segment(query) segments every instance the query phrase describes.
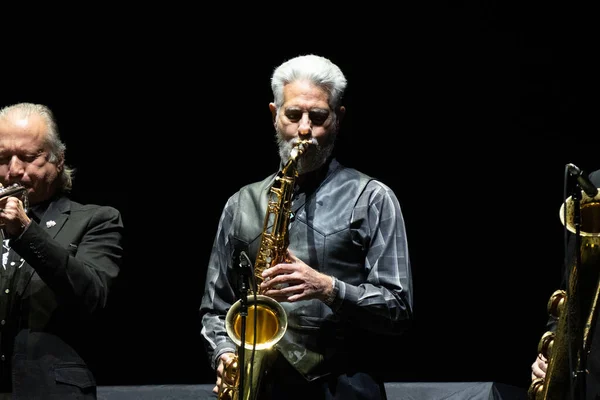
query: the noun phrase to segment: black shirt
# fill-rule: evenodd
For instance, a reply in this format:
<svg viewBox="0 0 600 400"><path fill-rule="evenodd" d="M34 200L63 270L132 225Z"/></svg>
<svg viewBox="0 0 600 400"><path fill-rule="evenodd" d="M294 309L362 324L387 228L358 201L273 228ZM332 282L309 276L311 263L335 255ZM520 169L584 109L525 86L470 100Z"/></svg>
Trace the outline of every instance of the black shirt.
<svg viewBox="0 0 600 400"><path fill-rule="evenodd" d="M20 255L10 249L10 239L3 234L1 234L2 239L0 275L0 392L11 392L11 371L10 364L13 351L14 338L19 329L20 317L20 294L15 291L21 269L25 261ZM48 206L49 202L45 202L34 206L27 210L28 217L33 221L30 223L39 223Z"/></svg>

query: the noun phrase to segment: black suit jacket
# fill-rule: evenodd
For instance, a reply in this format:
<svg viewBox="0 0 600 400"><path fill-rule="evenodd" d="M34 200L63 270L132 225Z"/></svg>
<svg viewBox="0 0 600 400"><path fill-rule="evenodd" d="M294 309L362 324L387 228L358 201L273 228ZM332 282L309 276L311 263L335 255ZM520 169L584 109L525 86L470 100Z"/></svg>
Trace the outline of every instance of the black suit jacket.
<svg viewBox="0 0 600 400"><path fill-rule="evenodd" d="M95 379L83 356L84 350L94 345L86 339L86 333L97 312L105 307L110 288L120 269L123 256L123 226L121 214L112 207L80 204L65 197L61 197L51 202L38 224L32 221L20 237L11 239L11 247L25 262L19 271L14 285L12 315L14 339L14 352L12 356L12 381L13 399L41 399L96 398Z"/></svg>

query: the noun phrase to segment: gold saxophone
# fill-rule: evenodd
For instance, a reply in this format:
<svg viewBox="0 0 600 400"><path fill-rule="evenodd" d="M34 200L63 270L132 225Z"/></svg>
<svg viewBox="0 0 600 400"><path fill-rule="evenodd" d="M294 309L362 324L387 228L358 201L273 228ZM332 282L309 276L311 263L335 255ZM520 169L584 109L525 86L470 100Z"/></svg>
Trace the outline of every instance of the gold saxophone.
<svg viewBox="0 0 600 400"><path fill-rule="evenodd" d="M572 255L570 263L572 263L566 290L557 290L551 295L547 306L549 315L557 320L556 330L544 333L538 345L538 352L546 357L548 364L545 378L540 378L533 380L528 390L528 397L532 400L564 400L579 381L575 378L587 367L583 364L587 357L591 344L591 331L595 325L600 288L599 284L600 254L600 193L593 198L582 192L580 203L580 245L579 254ZM560 208L560 220L570 232L576 233L575 224L575 203L571 195Z"/></svg>
<svg viewBox="0 0 600 400"><path fill-rule="evenodd" d="M263 271L272 266L287 261L287 248L289 243L288 228L291 212L291 204L295 181L298 175L296 166L298 157L302 155L313 141L304 140L298 142L292 149L289 160L278 173L270 189L266 215L264 221L261 241L254 267L255 290L251 290L246 300L247 312L245 331L245 344L241 343L243 304L239 299L227 312L225 324L228 335L238 347L238 354L225 367L217 399L230 400L257 400L261 380L273 359L274 347L287 331L287 315L280 303L270 297L263 295L260 286ZM239 352L244 350L244 365L239 365ZM244 381L240 384L241 367L244 372Z"/></svg>

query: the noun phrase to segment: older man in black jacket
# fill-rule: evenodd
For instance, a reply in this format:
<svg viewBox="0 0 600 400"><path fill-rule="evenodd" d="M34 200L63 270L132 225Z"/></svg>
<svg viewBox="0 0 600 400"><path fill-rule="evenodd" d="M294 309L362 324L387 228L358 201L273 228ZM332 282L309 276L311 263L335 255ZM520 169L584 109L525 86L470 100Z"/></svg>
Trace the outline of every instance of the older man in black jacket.
<svg viewBox="0 0 600 400"><path fill-rule="evenodd" d="M94 377L82 355L85 348L86 330L96 313L106 305L109 290L120 269L123 253L123 226L120 211L108 206L84 205L70 200L67 196L72 186L72 169L65 164L65 146L60 139L54 117L50 109L43 105L22 103L0 109L0 225L3 241L0 271L0 393L12 394L12 399L96 399L96 385Z"/></svg>

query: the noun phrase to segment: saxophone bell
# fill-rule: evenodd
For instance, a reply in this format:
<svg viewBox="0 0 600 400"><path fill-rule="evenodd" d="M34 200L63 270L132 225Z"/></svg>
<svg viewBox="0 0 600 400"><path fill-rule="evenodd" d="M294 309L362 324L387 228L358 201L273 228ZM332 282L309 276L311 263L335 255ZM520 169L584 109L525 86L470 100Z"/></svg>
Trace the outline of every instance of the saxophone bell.
<svg viewBox="0 0 600 400"><path fill-rule="evenodd" d="M580 210L579 208L580 216L580 236L589 237L600 237L600 192L593 196L588 195L585 191L581 191ZM576 233L576 211L575 202L572 195L560 206L560 219L562 224L572 233Z"/></svg>
<svg viewBox="0 0 600 400"><path fill-rule="evenodd" d="M274 347L284 335L287 329L287 316L281 304L266 295L250 295L245 299L248 306L245 331L242 328L242 314L241 309L244 302L239 300L231 307L226 316L226 330L228 335L238 347L238 353L224 368L222 383L219 389L218 399L229 400L257 400L262 379L275 357ZM239 354L244 350L244 363L240 363ZM245 342L241 343L242 332L245 332ZM244 376L243 384L240 385L242 372Z"/></svg>

